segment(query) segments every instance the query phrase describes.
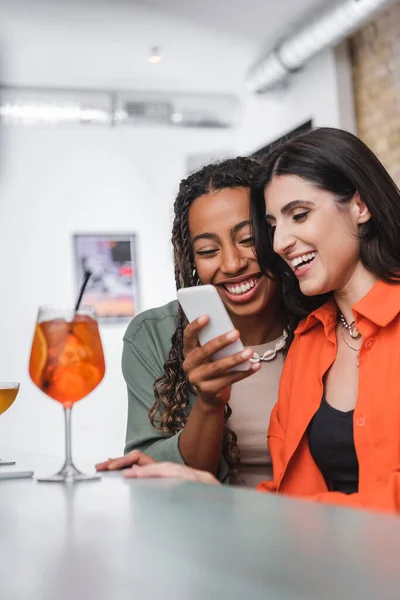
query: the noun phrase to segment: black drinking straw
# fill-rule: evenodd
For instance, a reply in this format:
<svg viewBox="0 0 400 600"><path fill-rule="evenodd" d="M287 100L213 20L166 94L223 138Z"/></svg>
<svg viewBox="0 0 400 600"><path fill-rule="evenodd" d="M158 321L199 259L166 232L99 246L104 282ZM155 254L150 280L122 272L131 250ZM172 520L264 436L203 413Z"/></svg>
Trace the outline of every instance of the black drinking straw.
<svg viewBox="0 0 400 600"><path fill-rule="evenodd" d="M76 301L74 311L75 309L75 313L78 311L81 303L84 292L90 277L91 277L91 271L86 270L84 274L84 278Z"/></svg>
<svg viewBox="0 0 400 600"><path fill-rule="evenodd" d="M70 323L69 324L68 333L71 334L73 333L73 323L75 319L77 311L78 311L81 303L84 292L88 282L91 275L91 271L86 270L84 274L84 278L75 304L74 310L74 314ZM50 380L47 380L46 385L47 387L50 383ZM66 346L66 340L64 343L63 353Z"/></svg>

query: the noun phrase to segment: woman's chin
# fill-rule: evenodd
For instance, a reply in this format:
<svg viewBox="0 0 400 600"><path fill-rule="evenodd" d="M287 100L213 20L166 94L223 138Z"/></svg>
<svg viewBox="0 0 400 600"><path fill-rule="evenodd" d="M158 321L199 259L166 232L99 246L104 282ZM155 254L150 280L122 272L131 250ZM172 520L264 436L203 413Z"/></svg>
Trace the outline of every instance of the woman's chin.
<svg viewBox="0 0 400 600"><path fill-rule="evenodd" d="M310 282L301 282L299 286L302 294L309 297L322 295L330 291L326 285L322 285L321 283L309 281Z"/></svg>

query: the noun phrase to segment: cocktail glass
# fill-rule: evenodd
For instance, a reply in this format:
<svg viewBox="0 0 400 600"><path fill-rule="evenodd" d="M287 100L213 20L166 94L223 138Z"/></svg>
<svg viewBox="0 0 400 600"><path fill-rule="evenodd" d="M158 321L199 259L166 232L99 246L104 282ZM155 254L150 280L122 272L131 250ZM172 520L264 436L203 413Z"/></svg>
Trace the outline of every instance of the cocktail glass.
<svg viewBox="0 0 400 600"><path fill-rule="evenodd" d="M73 463L71 448L71 412L74 404L85 397L97 387L104 377L105 365L102 345L95 313L92 307L70 308L40 307L38 313L37 322L31 351L29 371L32 382L48 396L57 401L63 406L65 421L65 461L60 471L51 477L38 479L41 481L61 482L90 480L97 479L99 475L86 475L79 471Z"/></svg>
<svg viewBox="0 0 400 600"><path fill-rule="evenodd" d="M8 410L15 400L18 394L20 384L16 382L0 382L0 415ZM15 465L15 461L6 461L0 459L0 466L8 466Z"/></svg>

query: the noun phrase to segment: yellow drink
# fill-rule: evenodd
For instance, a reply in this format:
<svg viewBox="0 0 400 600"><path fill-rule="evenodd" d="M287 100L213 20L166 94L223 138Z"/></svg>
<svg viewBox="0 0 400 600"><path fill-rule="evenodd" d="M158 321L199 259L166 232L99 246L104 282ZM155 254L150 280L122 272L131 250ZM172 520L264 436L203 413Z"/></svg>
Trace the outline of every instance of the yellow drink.
<svg viewBox="0 0 400 600"><path fill-rule="evenodd" d="M0 415L4 413L13 403L17 395L19 390L19 386L15 384L9 384L9 387L7 387L7 384L0 384Z"/></svg>

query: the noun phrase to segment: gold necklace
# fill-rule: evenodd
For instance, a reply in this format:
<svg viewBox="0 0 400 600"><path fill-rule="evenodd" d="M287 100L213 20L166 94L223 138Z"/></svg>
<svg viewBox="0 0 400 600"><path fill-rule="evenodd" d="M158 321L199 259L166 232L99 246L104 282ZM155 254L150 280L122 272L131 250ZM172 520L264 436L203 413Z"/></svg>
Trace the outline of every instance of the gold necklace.
<svg viewBox="0 0 400 600"><path fill-rule="evenodd" d="M350 324L348 324L342 313L340 313L341 329L342 336L345 343L348 347L357 353L357 367L359 367L359 355L360 349L353 346L346 338L346 334L347 332L352 340L357 340L361 338L361 334L358 330L354 321Z"/></svg>

